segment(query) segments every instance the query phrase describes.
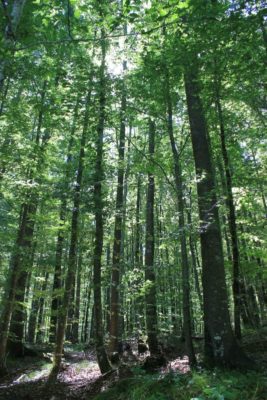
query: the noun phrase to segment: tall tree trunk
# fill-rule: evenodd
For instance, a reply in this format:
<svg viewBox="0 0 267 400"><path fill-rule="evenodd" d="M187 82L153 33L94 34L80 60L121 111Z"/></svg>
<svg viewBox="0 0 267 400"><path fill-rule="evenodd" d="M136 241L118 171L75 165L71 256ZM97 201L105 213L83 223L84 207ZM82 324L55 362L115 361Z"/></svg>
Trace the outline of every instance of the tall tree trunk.
<svg viewBox="0 0 267 400"><path fill-rule="evenodd" d="M10 340L8 345L10 354L14 356L24 356L24 334L26 318L26 311L24 306L25 294L28 279L30 278L30 272L32 265L32 259L31 255L32 251L32 245L34 236L35 222L38 205L38 195L33 189L29 189L28 198L23 206L26 210L28 222L27 223L27 248L25 248L21 258L19 277L17 283L15 299L16 306L11 318L10 333L12 333L16 341ZM40 109L37 120L37 124L35 140L35 152L31 155L33 162L36 161L36 170L32 169L29 172L29 182L39 181L39 174L43 167L42 168L44 154L48 138L44 135L41 139L41 129L43 124L44 112L44 105L47 87L47 81L44 81L40 95Z"/></svg>
<svg viewBox="0 0 267 400"><path fill-rule="evenodd" d="M106 102L105 83L106 43L104 38L106 34L102 28L101 37L101 60L99 90L99 117L97 129L96 148L95 181L94 179L94 197L95 219L95 232L94 255L93 267L94 299L95 323L95 343L98 363L101 373L109 372L110 366L104 345L104 338L102 314L101 281L101 269L102 263L101 261L103 245L103 203L102 194L103 166L103 141L105 117L105 106Z"/></svg>
<svg viewBox="0 0 267 400"><path fill-rule="evenodd" d="M61 306L59 311L57 328L55 349L54 353L53 366L50 376L50 380L56 377L60 369L64 344L64 339L67 321L69 306L74 283L75 281L77 247L78 239L79 221L80 207L82 183L84 164L85 148L89 121L89 117L91 94L92 74L89 80L88 92L86 96L83 129L80 144L80 149L77 174L73 200L73 205L71 227L71 233L68 263L64 294Z"/></svg>
<svg viewBox="0 0 267 400"><path fill-rule="evenodd" d="M154 197L155 189L154 176L152 172L149 172L148 177L146 212L146 225L145 268L145 280L147 285L145 298L146 302L146 320L148 340L149 348L151 355L157 355L159 352L158 341L157 337L158 329L156 289L156 280L154 268ZM152 163L155 147L155 125L153 121L149 119L149 154L151 162Z"/></svg>
<svg viewBox="0 0 267 400"><path fill-rule="evenodd" d="M216 194L216 189L212 164L212 159L207 138L208 134L204 112L202 106L198 84L197 59L195 55L191 54L191 59L187 58L187 64L185 68L185 87L191 135L197 180L197 186L200 223L200 234L203 271L202 275L203 287L205 339L205 356L208 361L215 365L230 365L234 366L248 363L247 357L243 354L236 341L232 331L228 306L222 245Z"/></svg>
<svg viewBox="0 0 267 400"><path fill-rule="evenodd" d="M185 226L184 208L183 187L181 167L180 158L174 138L173 127L173 118L172 103L170 91L169 77L167 67L166 69L165 80L166 86L167 120L168 132L173 156L174 166L174 172L179 218L179 233L181 253L182 271L183 304L183 327L187 352L189 359L189 363L192 365L196 364L196 358L195 356L192 338L192 325L190 307L190 291L189 268L187 249Z"/></svg>
<svg viewBox="0 0 267 400"><path fill-rule="evenodd" d="M58 232L57 239L56 251L55 264L52 296L51 309L50 329L49 336L49 341L54 344L56 336L57 320L57 313L59 308L60 302L60 298L59 293L61 286L61 272L62 258L64 245L64 241L65 237L64 228L67 210L67 200L68 187L70 182L71 174L72 152L75 131L76 129L76 122L78 114L79 102L79 96L78 94L74 110L73 122L72 124L70 137L68 147L68 151L66 165L64 186L61 193L60 219Z"/></svg>
<svg viewBox="0 0 267 400"><path fill-rule="evenodd" d="M111 306L110 329L110 341L109 350L112 352L118 352L119 332L120 296L120 284L121 262L122 233L123 223L124 187L124 166L125 144L125 133L126 127L125 123L126 103L126 93L123 81L121 105L120 125L119 148L118 173L117 182L117 190L115 212L115 222L114 233L113 252L112 265L111 288ZM124 70L126 69L125 62L124 63Z"/></svg>
<svg viewBox="0 0 267 400"><path fill-rule="evenodd" d="M18 301L24 301L24 297L27 280L27 266L31 252L35 224L35 220L38 204L38 196L33 190L28 193L25 201L22 205L21 209L19 227L14 252L11 262L9 277L3 309L2 313L0 335L0 374L6 372L5 362L8 336L15 301L18 289ZM42 137L42 141L40 145L41 135L41 130L43 122L45 93L46 94L47 81L44 81L41 93L41 105L39 113L35 140L36 152L38 156L37 161L35 152L32 157L36 164L36 171L31 170L29 173L29 179L32 183L35 173L37 177L41 170L43 162L43 158L47 142L49 138L46 134ZM17 325L18 329L16 334L18 342L22 343L24 334L24 324ZM18 318L18 310L16 318L20 322L24 321L25 317L23 310L21 310L22 314ZM18 353L22 354L22 345L17 346Z"/></svg>
<svg viewBox="0 0 267 400"><path fill-rule="evenodd" d="M238 240L236 220L236 215L234 202L232 190L232 179L229 158L226 145L225 128L222 109L220 99L219 87L219 83L217 77L215 79L215 100L218 116L220 128L220 133L221 147L224 165L226 180L226 202L228 209L228 219L230 235L231 239L232 251L233 279L233 288L234 310L234 320L235 334L238 339L241 339L241 326L240 321L241 303L240 280L241 279L240 272L240 262Z"/></svg>

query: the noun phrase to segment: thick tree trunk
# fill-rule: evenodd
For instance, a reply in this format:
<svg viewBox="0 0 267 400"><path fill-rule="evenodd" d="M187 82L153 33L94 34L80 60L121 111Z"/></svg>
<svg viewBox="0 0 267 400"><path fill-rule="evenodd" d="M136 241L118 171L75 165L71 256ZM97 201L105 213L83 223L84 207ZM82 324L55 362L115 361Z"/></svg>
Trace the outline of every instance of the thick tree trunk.
<svg viewBox="0 0 267 400"><path fill-rule="evenodd" d="M152 172L149 172L148 177L147 195L146 212L146 230L145 263L145 280L147 285L145 298L146 302L146 320L148 340L149 348L151 355L157 355L159 351L157 335L158 333L157 310L156 287L156 280L154 268L154 197L155 189L154 176ZM151 119L149 122L149 154L151 161L153 160L155 147L155 124Z"/></svg>
<svg viewBox="0 0 267 400"><path fill-rule="evenodd" d="M24 356L24 330L26 319L26 314L24 304L26 287L30 275L32 256L31 258L33 240L34 236L35 222L38 205L38 194L30 189L27 199L22 207L25 207L26 213L27 227L25 232L27 245L24 247L24 251L21 258L19 269L20 269L19 276L17 283L15 299L16 306L11 319L10 333L13 333L14 341L10 340L9 346L9 353L14 356ZM42 170L43 158L48 138L44 136L41 139L41 129L43 124L44 110L44 104L47 87L47 81L44 81L40 95L40 110L38 115L35 140L36 152L32 154L33 161L36 161L36 170L30 170L29 175L29 181L33 182L39 179L39 174Z"/></svg>
<svg viewBox="0 0 267 400"><path fill-rule="evenodd" d="M24 301L25 291L28 275L29 262L31 258L30 253L34 232L35 218L37 210L37 203L23 204L23 218L21 224L21 231L24 231L25 240L23 242L23 251L21 247L21 254L18 267L19 271L19 275L16 286L15 302L15 306L12 312L10 327L9 331L11 335L11 337L8 342L8 348L9 354L15 357L22 357L24 354L24 328L26 320L26 311L24 305Z"/></svg>
<svg viewBox="0 0 267 400"><path fill-rule="evenodd" d="M205 355L207 360L214 365L229 365L236 366L242 364L247 364L248 360L241 351L236 341L232 331L229 312L225 276L221 234L219 222L218 207L212 162L210 151L207 138L207 130L205 117L201 102L198 84L197 65L197 58L191 54L192 58L187 60L187 64L185 68L185 87L190 127L193 150L197 180L197 184L199 215L201 223L200 228L201 251L202 255L203 271L202 277L203 285L204 314L205 336Z"/></svg>
<svg viewBox="0 0 267 400"><path fill-rule="evenodd" d="M6 350L8 335L12 314L17 293L18 283L26 283L24 273L25 275L25 266L24 262L31 246L34 226L34 222L31 211L35 211L30 208L28 204L24 204L22 207L21 218L18 234L10 270L9 282L1 320L0 341L0 373L5 371L5 364ZM22 342L24 330L21 324L20 325L21 319L20 317L17 325L16 323L15 335L20 337L16 337L17 342ZM19 296L22 296L24 301L24 292L25 286L20 288L20 292ZM20 349L16 350L21 350L21 345L17 345ZM24 319L24 312L23 317Z"/></svg>
<svg viewBox="0 0 267 400"><path fill-rule="evenodd" d="M1 321L0 340L0 374L6 372L5 363L8 335L15 301L17 296L18 301L24 301L24 297L27 280L27 265L29 265L29 257L30 257L35 225L35 220L38 204L38 195L32 190L28 194L24 203L21 208L19 227L13 257L11 263L9 281L5 297L6 299L3 309ZM41 93L41 105L38 118L35 141L37 152L37 160L35 152L32 157L36 163L36 171L31 170L29 173L29 181L33 181L34 174L38 177L42 167L45 147L49 138L44 135L41 143L41 131L43 120L45 95L46 93L47 81L44 81ZM20 309L22 315L18 316L18 308L15 316L18 321L16 331L17 341L22 343L24 335L24 323L25 317L23 309ZM16 351L22 355L23 349L22 344L16 346Z"/></svg>

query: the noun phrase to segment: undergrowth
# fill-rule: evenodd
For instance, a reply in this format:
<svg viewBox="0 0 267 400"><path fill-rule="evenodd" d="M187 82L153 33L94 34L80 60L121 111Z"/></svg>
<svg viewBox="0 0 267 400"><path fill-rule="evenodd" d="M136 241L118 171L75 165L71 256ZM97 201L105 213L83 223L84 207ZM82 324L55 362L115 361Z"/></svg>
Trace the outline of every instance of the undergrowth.
<svg viewBox="0 0 267 400"><path fill-rule="evenodd" d="M170 373L164 376L160 375L144 375L136 371L134 377L119 381L114 387L95 397L95 400L267 400L267 376L263 374L254 372L243 373L235 371L229 371L216 370L212 371L193 372L186 374Z"/></svg>

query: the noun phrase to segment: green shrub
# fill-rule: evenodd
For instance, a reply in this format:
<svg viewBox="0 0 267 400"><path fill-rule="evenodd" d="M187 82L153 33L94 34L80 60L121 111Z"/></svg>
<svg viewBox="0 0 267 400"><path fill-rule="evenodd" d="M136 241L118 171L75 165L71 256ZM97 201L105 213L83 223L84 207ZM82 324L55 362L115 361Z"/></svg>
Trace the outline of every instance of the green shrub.
<svg viewBox="0 0 267 400"><path fill-rule="evenodd" d="M174 373L170 373L164 376L160 375L146 375L140 374L136 370L133 378L119 381L114 387L97 396L94 400L193 400L267 400L267 377L262 374L254 372L243 373L235 371L213 370L215 371L207 371L195 372L184 375Z"/></svg>

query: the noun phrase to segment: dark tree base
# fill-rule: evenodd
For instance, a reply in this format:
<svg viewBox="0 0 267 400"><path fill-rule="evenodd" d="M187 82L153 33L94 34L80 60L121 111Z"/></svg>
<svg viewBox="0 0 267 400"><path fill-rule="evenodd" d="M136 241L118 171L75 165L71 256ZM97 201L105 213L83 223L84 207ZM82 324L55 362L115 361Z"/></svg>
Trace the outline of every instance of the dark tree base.
<svg viewBox="0 0 267 400"><path fill-rule="evenodd" d="M7 347L7 352L9 356L14 357L26 357L24 356L32 357L36 357L39 355L37 351L34 350L29 348L22 343L20 342L15 342L9 341Z"/></svg>
<svg viewBox="0 0 267 400"><path fill-rule="evenodd" d="M167 365L167 360L163 354L159 354L158 356L148 356L145 360L143 365L143 369L147 372L150 373L152 372L156 372L158 369Z"/></svg>

